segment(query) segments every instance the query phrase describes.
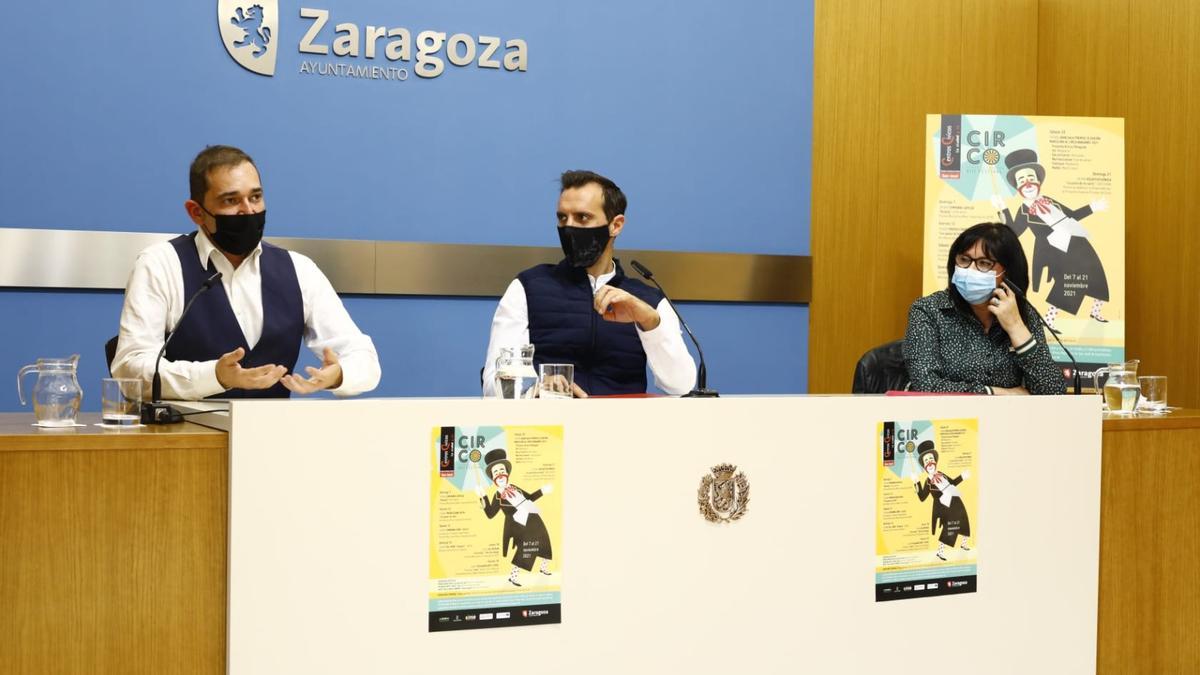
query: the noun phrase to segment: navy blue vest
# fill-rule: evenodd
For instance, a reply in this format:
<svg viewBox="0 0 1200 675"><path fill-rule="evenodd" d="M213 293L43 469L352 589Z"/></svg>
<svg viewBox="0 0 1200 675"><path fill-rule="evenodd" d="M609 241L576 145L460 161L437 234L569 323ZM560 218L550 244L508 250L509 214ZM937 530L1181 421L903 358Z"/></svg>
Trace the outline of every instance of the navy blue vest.
<svg viewBox="0 0 1200 675"><path fill-rule="evenodd" d="M647 391L646 356L634 325L606 321L593 309L593 295L586 269L572 267L563 261L556 265L543 264L524 271L517 276L525 290L528 309L530 340L535 346L535 368L544 363L569 363L575 366L575 381L587 394L600 395L643 393ZM616 274L607 284L627 291L656 309L663 296L657 289L625 276L620 264L616 261Z"/></svg>
<svg viewBox="0 0 1200 675"><path fill-rule="evenodd" d="M235 316L222 283L217 283L197 299L187 316L176 328L176 333L164 356L169 360L209 361L242 346L246 353L241 363L245 369L267 364L284 365L290 373L295 367L304 333L303 301L294 265L288 251L263 242L260 261L263 319L262 335L254 348L250 348ZM181 262L185 303L216 270L210 260L207 270L201 267L195 241L197 232L170 240ZM266 390L231 390L215 396L223 398L288 398L291 392L279 383Z"/></svg>

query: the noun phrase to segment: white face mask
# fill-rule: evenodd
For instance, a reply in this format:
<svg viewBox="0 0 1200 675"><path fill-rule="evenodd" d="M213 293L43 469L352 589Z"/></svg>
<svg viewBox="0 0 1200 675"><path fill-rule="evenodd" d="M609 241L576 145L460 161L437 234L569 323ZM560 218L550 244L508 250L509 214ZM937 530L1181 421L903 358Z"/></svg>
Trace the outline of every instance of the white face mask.
<svg viewBox="0 0 1200 675"><path fill-rule="evenodd" d="M992 270L988 272L981 272L971 267L964 268L956 267L953 275L952 282L960 295L967 302L972 305L982 304L990 297L996 288L996 272Z"/></svg>

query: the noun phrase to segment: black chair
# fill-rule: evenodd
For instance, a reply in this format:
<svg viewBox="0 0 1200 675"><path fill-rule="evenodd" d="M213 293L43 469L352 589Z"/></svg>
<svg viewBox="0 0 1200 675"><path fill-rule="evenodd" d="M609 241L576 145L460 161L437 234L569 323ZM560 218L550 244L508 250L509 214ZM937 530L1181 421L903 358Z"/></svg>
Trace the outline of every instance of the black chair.
<svg viewBox="0 0 1200 675"><path fill-rule="evenodd" d="M113 375L112 368L117 348L118 340L118 336L114 336L106 342L105 347L106 363L111 377Z"/></svg>
<svg viewBox="0 0 1200 675"><path fill-rule="evenodd" d="M869 349L859 360L855 368L852 390L853 394L878 394L894 390L906 390L910 381L904 362L903 349L903 340L897 340Z"/></svg>

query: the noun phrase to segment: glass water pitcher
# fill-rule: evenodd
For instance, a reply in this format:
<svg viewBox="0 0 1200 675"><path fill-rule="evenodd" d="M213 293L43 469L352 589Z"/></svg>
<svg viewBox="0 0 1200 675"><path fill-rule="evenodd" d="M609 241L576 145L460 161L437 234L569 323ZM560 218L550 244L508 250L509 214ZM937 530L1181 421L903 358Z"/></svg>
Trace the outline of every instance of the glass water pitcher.
<svg viewBox="0 0 1200 675"><path fill-rule="evenodd" d="M536 395L537 374L534 368L534 347L531 343L518 347L502 347L496 362L495 389L497 398L511 399L532 398Z"/></svg>
<svg viewBox="0 0 1200 675"><path fill-rule="evenodd" d="M1094 374L1094 385L1097 391L1103 391L1105 410L1115 414L1134 414L1141 394L1137 374L1138 360L1131 360L1121 363L1115 363L1096 370ZM1107 376L1102 389L1100 382L1102 374Z"/></svg>
<svg viewBox="0 0 1200 675"><path fill-rule="evenodd" d="M38 359L36 364L24 366L19 370L17 382L19 399L22 405L27 405L22 387L22 381L27 374L36 373L37 377L33 387L31 397L38 426L47 427L71 427L75 425L82 398L82 391L77 378L77 370L79 354L64 358L54 359L44 358Z"/></svg>

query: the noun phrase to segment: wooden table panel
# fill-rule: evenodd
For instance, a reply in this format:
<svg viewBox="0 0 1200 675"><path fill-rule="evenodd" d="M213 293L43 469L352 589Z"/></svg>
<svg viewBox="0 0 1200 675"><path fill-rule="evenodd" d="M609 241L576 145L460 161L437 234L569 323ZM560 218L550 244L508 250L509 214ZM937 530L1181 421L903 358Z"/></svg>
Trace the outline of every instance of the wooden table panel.
<svg viewBox="0 0 1200 675"><path fill-rule="evenodd" d="M0 453L8 451L38 451L154 449L228 449L227 433L187 422L173 425L150 425L132 429L110 430L97 426L99 414L81 415L80 422L84 426L62 429L41 429L33 426L34 416L29 413L0 413Z"/></svg>
<svg viewBox="0 0 1200 675"><path fill-rule="evenodd" d="M1200 409L1183 409L1173 411L1165 415L1139 415L1127 417L1107 416L1103 422L1104 433L1149 430L1187 429L1200 429Z"/></svg>
<svg viewBox="0 0 1200 675"><path fill-rule="evenodd" d="M228 463L227 435L190 424L114 433L91 427L64 432L43 432L28 426L31 415L0 415L0 608L0 673L224 673L225 667Z"/></svg>
<svg viewBox="0 0 1200 675"><path fill-rule="evenodd" d="M1159 418L1111 419L1104 421L1101 513L1100 580L1097 651L1097 672L1106 674L1145 673L1200 673L1200 586L1196 582L1196 562L1200 555L1200 410L1184 410Z"/></svg>

